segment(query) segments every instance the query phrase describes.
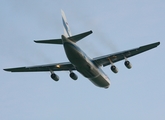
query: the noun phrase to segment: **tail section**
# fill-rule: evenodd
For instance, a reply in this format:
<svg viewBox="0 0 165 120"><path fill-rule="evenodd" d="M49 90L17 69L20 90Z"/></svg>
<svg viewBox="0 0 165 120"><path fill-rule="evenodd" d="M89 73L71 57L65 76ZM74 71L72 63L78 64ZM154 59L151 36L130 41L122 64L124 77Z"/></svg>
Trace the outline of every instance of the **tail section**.
<svg viewBox="0 0 165 120"><path fill-rule="evenodd" d="M87 31L89 32L85 32L80 34L78 34L67 38L73 42L75 42L75 43L87 36L91 34L93 32L91 31ZM50 39L48 40L34 40L34 42L39 43L52 44L62 44L62 39Z"/></svg>
<svg viewBox="0 0 165 120"><path fill-rule="evenodd" d="M64 34L68 36L66 37L71 37L72 36L71 33L67 20L65 14L63 10L61 10L62 20L64 28Z"/></svg>
<svg viewBox="0 0 165 120"><path fill-rule="evenodd" d="M87 36L91 34L92 32L93 31L88 31L83 33L72 36L70 30L67 20L65 14L63 10L61 10L62 20L64 28L64 34L67 38L73 42L75 42L75 43ZM62 39L50 39L46 40L34 40L34 42L38 43L53 44L63 44L62 41Z"/></svg>

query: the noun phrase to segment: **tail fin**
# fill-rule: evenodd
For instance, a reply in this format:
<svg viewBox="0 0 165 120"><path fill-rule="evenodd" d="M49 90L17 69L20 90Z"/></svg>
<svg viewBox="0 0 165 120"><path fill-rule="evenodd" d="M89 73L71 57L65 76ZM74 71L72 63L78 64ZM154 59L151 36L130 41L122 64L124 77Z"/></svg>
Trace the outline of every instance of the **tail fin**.
<svg viewBox="0 0 165 120"><path fill-rule="evenodd" d="M71 37L72 36L71 33L67 20L65 14L63 10L61 10L62 19L64 28L64 34L68 36L66 37Z"/></svg>
<svg viewBox="0 0 165 120"><path fill-rule="evenodd" d="M93 31L88 31L83 33L72 36L70 30L69 26L66 19L65 12L64 14L63 10L61 10L63 24L64 26L64 32L67 38L71 40L71 41L76 43L77 42L87 36L91 34L92 32ZM62 41L62 39L50 39L46 40L34 40L34 42L39 43L54 44L63 44Z"/></svg>

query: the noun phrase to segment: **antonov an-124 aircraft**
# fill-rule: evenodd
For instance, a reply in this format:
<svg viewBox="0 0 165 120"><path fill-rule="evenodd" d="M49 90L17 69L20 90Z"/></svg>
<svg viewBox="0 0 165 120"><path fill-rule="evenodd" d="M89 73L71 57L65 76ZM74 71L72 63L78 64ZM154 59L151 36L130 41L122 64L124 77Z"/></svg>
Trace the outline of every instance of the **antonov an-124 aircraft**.
<svg viewBox="0 0 165 120"><path fill-rule="evenodd" d="M56 63L53 64L39 65L27 67L21 67L4 69L5 71L16 72L39 72L48 71L51 73L51 77L54 81L58 81L59 80L59 76L54 73L54 71L70 71L70 76L73 80L77 80L79 78L78 77L73 71L77 70L80 73L85 77L89 79L93 84L99 87L106 88L110 87L110 81L108 77L101 69L102 65L104 67L108 65L111 65L110 69L115 73L119 72L118 71L117 67L113 64L121 60L125 60L124 65L129 69L132 67L130 62L129 62L127 58L128 58L146 51L156 47L161 43L159 42L158 42L150 44L136 48L124 51L106 55L98 57L92 59L85 54L76 44L78 41L91 34L93 32L91 31L90 31L75 35L72 36L71 33L66 17L63 11L61 10L63 26L64 26L64 34L63 36L62 34L60 39L38 40L33 42L39 43L52 44L58 44L63 45L65 52L67 57L70 62Z"/></svg>

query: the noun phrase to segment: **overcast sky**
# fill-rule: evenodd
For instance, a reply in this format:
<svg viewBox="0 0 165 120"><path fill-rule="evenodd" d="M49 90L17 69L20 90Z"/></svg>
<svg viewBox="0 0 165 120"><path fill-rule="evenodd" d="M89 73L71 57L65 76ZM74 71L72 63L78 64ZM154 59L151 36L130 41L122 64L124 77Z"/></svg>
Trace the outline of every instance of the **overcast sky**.
<svg viewBox="0 0 165 120"><path fill-rule="evenodd" d="M130 120L165 120L165 63L164 65L165 58L164 54L165 48L165 0L100 0L102 1L86 0L81 1L75 0L30 0L26 1L16 0L1 0L0 5L0 54L1 58L0 71L0 120L59 120L85 120L89 119L98 120L102 119L107 120L121 120L125 119ZM90 30L94 33L77 43L85 52L91 58L138 47L144 45L159 41L161 44L156 48L136 56L128 59L134 67L129 71L124 65L124 60L115 64L119 68L119 73L115 74L110 70L110 66L103 68L104 72L108 75L111 81L111 86L107 89L97 87L76 71L79 78L76 82L69 77L69 72L56 72L61 79L57 82L51 80L49 72L33 73L12 73L3 71L4 68L12 67L27 66L63 62L68 61L64 51L63 46L57 45L36 44L32 40L41 39L59 38L63 33L63 29L60 10L63 9L65 13L73 35Z"/></svg>

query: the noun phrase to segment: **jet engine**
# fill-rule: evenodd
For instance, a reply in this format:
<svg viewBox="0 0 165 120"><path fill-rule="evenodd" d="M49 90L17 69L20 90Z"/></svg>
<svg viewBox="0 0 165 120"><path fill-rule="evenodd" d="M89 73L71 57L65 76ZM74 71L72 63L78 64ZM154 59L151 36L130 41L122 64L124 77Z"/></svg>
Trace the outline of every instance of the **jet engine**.
<svg viewBox="0 0 165 120"><path fill-rule="evenodd" d="M77 80L78 78L78 77L73 71L72 73L71 71L70 76L73 80Z"/></svg>
<svg viewBox="0 0 165 120"><path fill-rule="evenodd" d="M59 76L54 73L53 74L52 72L51 77L54 81L58 81L59 80Z"/></svg>
<svg viewBox="0 0 165 120"><path fill-rule="evenodd" d="M127 59L124 63L127 68L130 69L132 68L132 65L131 64Z"/></svg>
<svg viewBox="0 0 165 120"><path fill-rule="evenodd" d="M113 66L112 64L111 69L114 73L118 73L118 70L114 64Z"/></svg>

